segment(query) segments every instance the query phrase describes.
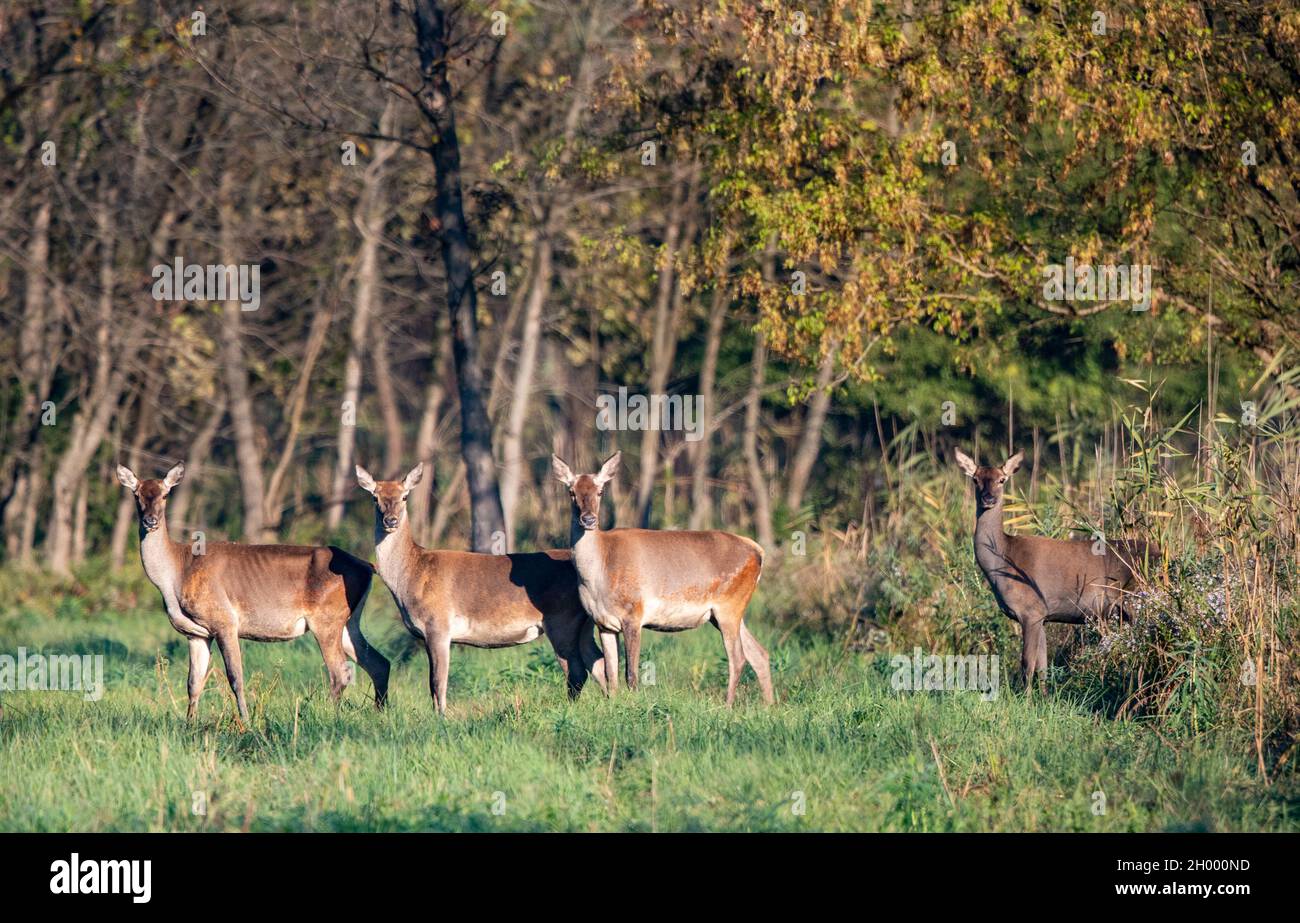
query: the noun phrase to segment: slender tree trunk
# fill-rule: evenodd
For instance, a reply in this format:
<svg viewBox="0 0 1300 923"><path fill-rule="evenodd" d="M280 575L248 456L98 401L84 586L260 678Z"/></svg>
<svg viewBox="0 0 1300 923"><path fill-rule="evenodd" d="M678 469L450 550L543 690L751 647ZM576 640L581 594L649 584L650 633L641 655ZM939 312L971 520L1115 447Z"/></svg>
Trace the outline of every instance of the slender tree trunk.
<svg viewBox="0 0 1300 923"><path fill-rule="evenodd" d="M46 327L49 232L52 208L46 199L37 208L28 245L23 320L19 331L18 350L19 385L24 389L19 411L12 420L3 461L3 483L8 489L8 500L4 516L7 555L11 558L30 558L31 547L28 543L24 556L22 532L33 468L26 456L30 447L30 437L38 423L40 397L37 388L43 358Z"/></svg>
<svg viewBox="0 0 1300 923"><path fill-rule="evenodd" d="M223 322L221 326L222 352L240 483L243 512L243 534L246 541L255 543L267 540L264 524L265 496L261 453L256 440L256 427L241 339L243 318L240 302L234 298L223 302ZM234 179L228 168L223 174L219 194L221 258L226 265L237 264L235 237L236 216L234 201Z"/></svg>
<svg viewBox="0 0 1300 923"><path fill-rule="evenodd" d="M455 128L452 90L448 78L448 25L443 4L437 0L416 0L414 14L422 84L418 96L421 110L433 129L432 156L436 182L432 218L437 226L446 274L448 310L451 318L453 357L456 369L461 413L461 446L470 496L471 526L471 549L481 552L492 551L494 534L504 534L504 518L493 456L491 424L487 412L483 371L480 363L472 257L462 201L460 154Z"/></svg>
<svg viewBox="0 0 1300 923"><path fill-rule="evenodd" d="M77 492L72 521L72 543L71 548L72 564L79 565L84 563L86 557L87 541L87 532L88 491L89 487L87 478L81 477Z"/></svg>
<svg viewBox="0 0 1300 923"><path fill-rule="evenodd" d="M759 543L770 553L775 550L775 546L769 493L758 452L758 428L761 410L761 392L765 380L767 351L765 336L761 330L756 332L751 371L751 379L746 404L742 441L752 496L752 514Z"/></svg>
<svg viewBox="0 0 1300 923"><path fill-rule="evenodd" d="M385 434L384 468L391 476L398 476L404 455L404 443L401 419L389 356L387 336L379 323L374 325L379 334L374 338L372 370Z"/></svg>
<svg viewBox="0 0 1300 923"><path fill-rule="evenodd" d="M52 367L53 345L48 277L53 178L39 192L26 252L23 316L18 335L18 384L22 389L18 412L9 423L4 453L0 453L0 490L4 499L3 523L7 556L30 562L32 545L23 540L30 484L37 476L28 455L37 432L40 403L48 392L41 386L50 380L45 370ZM52 128L56 117L58 84L50 80L42 90L39 112L41 126Z"/></svg>
<svg viewBox="0 0 1300 923"><path fill-rule="evenodd" d="M438 344L431 377L426 388L424 403L416 439L416 461L425 463L427 469L424 478L416 485L408 499L408 514L411 518L413 532L422 543L430 543L429 529L434 480L434 462L437 451L437 435L440 430L440 412L448 393L446 383L451 363L451 348L448 322L445 316L440 318Z"/></svg>
<svg viewBox="0 0 1300 923"><path fill-rule="evenodd" d="M332 530L339 527L347 500L355 494L355 444L365 347L372 316L376 313L380 281L379 248L386 212L382 189L386 163L396 151L395 142L381 141L376 143L373 157L363 173L362 186L352 218L361 238L357 259L355 300L350 329L349 350L345 361L344 380L339 422L336 463L330 490L326 526ZM393 105L390 98L381 121L381 127L391 128ZM376 467L374 460L365 460L368 467Z"/></svg>
<svg viewBox="0 0 1300 923"><path fill-rule="evenodd" d="M141 456L145 444L152 435L156 418L156 409L165 378L162 374L155 374L141 397L136 410L135 428L127 453L126 465L139 474L141 466ZM135 520L135 503L131 493L120 491L109 547L110 566L114 570L120 570L125 563L126 549L132 525Z"/></svg>
<svg viewBox="0 0 1300 923"><path fill-rule="evenodd" d="M768 483L764 474L758 450L758 427L760 422L762 392L766 374L767 348L765 335L760 327L755 332L755 341L751 369L751 379L747 395L742 436L742 446L752 494L752 514L759 543L770 553L775 553L775 545ZM770 285L774 283L776 263L775 238L767 243L762 262L763 279Z"/></svg>
<svg viewBox="0 0 1300 923"><path fill-rule="evenodd" d="M712 496L709 486L709 477L712 435L711 430L715 404L716 373L722 333L728 302L728 290L724 271L720 272L716 280L711 303L705 350L700 377L700 399L701 403L699 423L703 436L693 447L692 462L692 496L689 529L696 530L707 528L712 520Z"/></svg>
<svg viewBox="0 0 1300 923"><path fill-rule="evenodd" d="M542 335L542 315L552 279L552 242L544 227L539 233L534 250L532 278L526 305L518 360L503 446L503 467L501 491L507 550L514 551L515 512L524 472L523 437L537 364L539 346Z"/></svg>
<svg viewBox="0 0 1300 923"><path fill-rule="evenodd" d="M459 460L452 477L440 494L428 531L427 545L431 547L438 544L452 517L459 505L452 500L459 497L466 484L466 470L463 460Z"/></svg>
<svg viewBox="0 0 1300 923"><path fill-rule="evenodd" d="M265 519L268 529L277 531L281 526L284 512L283 503L285 480L295 455L314 368L323 349L333 317L333 306L325 307L318 302L314 307L314 312L303 354L299 374L289 401L288 428L282 444L278 460L267 485Z"/></svg>
<svg viewBox="0 0 1300 923"><path fill-rule="evenodd" d="M74 530L74 508L81 482L117 411L132 358L125 343L116 359L113 350L116 234L113 222L115 193L110 188L102 194L96 210L96 223L100 262L98 312L94 339L96 361L92 381L73 420L68 446L56 467L52 483L52 504L46 540L47 563L50 570L59 575L69 575L73 554ZM132 331L125 331L123 336L133 339Z"/></svg>
<svg viewBox="0 0 1300 923"><path fill-rule="evenodd" d="M20 524L19 546L17 558L25 567L35 564L35 552L37 524L40 516L44 490L44 480L32 474L27 474L26 486L23 495L23 503ZM32 447L29 462L31 472L39 472L44 465L45 453L42 445Z"/></svg>
<svg viewBox="0 0 1300 923"><path fill-rule="evenodd" d="M219 396L203 426L195 437L184 460L186 467L186 478L173 491L168 504L169 527L174 531L183 531L192 524L189 520L189 511L198 492L211 447L226 413L226 400L224 396Z"/></svg>
<svg viewBox="0 0 1300 923"><path fill-rule="evenodd" d="M823 439L823 429L831 401L831 388L837 344L832 341L818 368L815 385L816 389L811 398L798 445L791 467L787 488L786 505L791 514L796 513L802 504L805 491Z"/></svg>
<svg viewBox="0 0 1300 923"><path fill-rule="evenodd" d="M684 212L687 206L687 195L682 183L674 183L674 194L658 269L657 289L655 297L649 383L650 401L665 393L676 346L676 333L673 312L676 275L676 261L679 249ZM649 527L661 432L653 419L642 432L636 499L636 515L641 528Z"/></svg>

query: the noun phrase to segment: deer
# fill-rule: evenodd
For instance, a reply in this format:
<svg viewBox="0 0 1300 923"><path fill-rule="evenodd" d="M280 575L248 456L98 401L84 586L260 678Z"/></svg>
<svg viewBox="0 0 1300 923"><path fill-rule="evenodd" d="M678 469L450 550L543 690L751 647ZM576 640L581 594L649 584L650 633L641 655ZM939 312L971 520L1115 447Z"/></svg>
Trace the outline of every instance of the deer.
<svg viewBox="0 0 1300 923"><path fill-rule="evenodd" d="M166 524L167 497L184 476L183 462L166 471L164 478L140 480L127 466L117 466L117 479L135 496L141 557L145 574L161 594L166 614L173 627L189 641L189 661L187 721L193 721L210 669L211 647L214 639L223 658L228 682L235 697L241 729L248 720L240 640L288 642L310 631L318 643L329 677L329 692L336 705L355 676L349 660L359 663L373 681L376 708L385 708L391 663L362 635L361 620L374 572L372 565L334 546L254 545L225 542L187 544L171 540Z"/></svg>
<svg viewBox="0 0 1300 923"><path fill-rule="evenodd" d="M581 601L599 629L610 694L617 692L617 635L624 637L627 686L634 691L638 685L641 630L676 632L696 628L710 621L722 635L729 669L725 704L732 707L738 682L746 662L754 669L766 704L774 703L769 656L744 623L744 614L760 578L764 556L763 547L749 538L721 531L669 531L625 528L602 531L599 527L599 511L604 488L618 473L622 452L615 452L595 474L576 475L560 457L552 455L553 473L568 489L571 502L570 539Z"/></svg>
<svg viewBox="0 0 1300 923"><path fill-rule="evenodd" d="M1031 693L1036 672L1044 684L1048 672L1045 622L1080 624L1091 618L1105 618L1117 612L1126 619L1125 600L1138 579L1138 565L1160 557L1160 548L1142 539L1126 539L1097 543L1084 540L1059 540L1041 536L1007 535L1002 525L1006 483L1023 462L1023 452L1017 452L998 467L981 466L959 449L954 452L957 465L972 481L976 504L974 540L975 557L1002 612L1020 625L1022 633L1021 671L1027 696Z"/></svg>
<svg viewBox="0 0 1300 923"><path fill-rule="evenodd" d="M377 572L392 594L406 629L424 644L429 663L430 691L438 717L446 715L451 644L483 648L501 648L528 643L543 635L550 641L567 681L569 699L577 699L589 675L606 688L606 669L593 636L593 626L578 597L577 576L568 549L527 553L494 554L426 549L414 541L407 513L407 497L424 475L421 461L400 480L377 480L359 464L355 468L357 483L373 497Z"/></svg>

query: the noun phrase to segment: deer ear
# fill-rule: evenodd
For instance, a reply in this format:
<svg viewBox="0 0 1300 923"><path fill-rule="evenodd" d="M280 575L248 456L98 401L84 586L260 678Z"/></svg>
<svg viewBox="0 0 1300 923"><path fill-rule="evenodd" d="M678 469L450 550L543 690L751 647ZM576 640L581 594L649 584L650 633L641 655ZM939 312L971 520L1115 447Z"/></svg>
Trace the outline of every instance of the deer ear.
<svg viewBox="0 0 1300 923"><path fill-rule="evenodd" d="M419 462L406 476L403 482L403 487L404 491L408 492L421 481L423 473L423 463Z"/></svg>
<svg viewBox="0 0 1300 923"><path fill-rule="evenodd" d="M1023 460L1023 451L1020 451L1003 463L1002 468L1003 474L1009 477L1015 473L1019 468Z"/></svg>
<svg viewBox="0 0 1300 923"><path fill-rule="evenodd" d="M567 486L571 486L575 480L575 476L567 464L557 456L552 454L552 464L553 472L556 478Z"/></svg>
<svg viewBox="0 0 1300 923"><path fill-rule="evenodd" d="M615 477L619 469L621 460L621 451L617 451L608 459L604 463L599 472L594 479L598 487L603 487L603 485Z"/></svg>
<svg viewBox="0 0 1300 923"><path fill-rule="evenodd" d="M359 464L355 466L355 473L359 486L374 495L376 487L376 483L372 476Z"/></svg>
<svg viewBox="0 0 1300 923"><path fill-rule="evenodd" d="M116 469L116 474L119 481L126 488L134 492L137 488L139 483L135 474L127 467L123 465L118 465Z"/></svg>
<svg viewBox="0 0 1300 923"><path fill-rule="evenodd" d="M955 449L955 457L957 464L964 474L970 477L974 476L977 469L976 462L959 449Z"/></svg>
<svg viewBox="0 0 1300 923"><path fill-rule="evenodd" d="M171 468L165 475L163 480L165 485L169 491L177 485L183 479L185 471L184 463L182 462Z"/></svg>

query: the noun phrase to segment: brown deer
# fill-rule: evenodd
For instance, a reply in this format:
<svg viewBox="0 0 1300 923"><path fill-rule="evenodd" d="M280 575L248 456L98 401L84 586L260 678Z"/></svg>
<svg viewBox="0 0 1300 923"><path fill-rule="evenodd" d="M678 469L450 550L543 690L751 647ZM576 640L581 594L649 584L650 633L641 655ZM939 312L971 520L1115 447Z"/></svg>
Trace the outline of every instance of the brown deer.
<svg viewBox="0 0 1300 923"><path fill-rule="evenodd" d="M377 570L392 594L407 630L424 643L429 661L431 694L438 714L445 714L451 644L497 649L530 642L545 634L551 643L567 679L570 699L579 695L590 673L604 689L607 673L593 637L591 621L578 598L577 579L568 550L555 550L535 553L491 554L425 549L413 540L407 516L407 496L421 479L424 466L420 463L400 481L377 481L359 464L355 469L359 485L374 497Z"/></svg>
<svg viewBox="0 0 1300 923"><path fill-rule="evenodd" d="M754 668L766 703L774 702L768 654L743 623L745 610L760 579L764 549L751 539L720 531L659 531L643 529L599 530L599 509L604 486L616 475L622 454L617 452L594 474L575 476L565 462L553 455L553 473L568 488L571 499L571 541L581 601L596 623L601 637L610 692L617 690L617 634L623 634L626 656L626 678L629 688L637 688L641 629L674 632L695 628L709 621L721 632L729 664L726 704L732 706L737 683L746 662Z"/></svg>
<svg viewBox="0 0 1300 923"><path fill-rule="evenodd" d="M193 720L209 671L211 645L214 638L221 653L242 724L247 721L240 640L289 641L311 630L318 643L329 674L331 696L336 702L355 677L348 658L360 664L373 680L376 706L382 708L386 701L390 664L362 635L360 622L373 575L373 566L338 548L278 545L249 545L220 542L192 546L172 541L167 532L165 511L168 494L184 477L184 464L177 464L161 479L141 480L126 466L117 466L118 481L133 493L137 504L141 559L147 576L160 592L170 622L189 641L188 720Z"/></svg>
<svg viewBox="0 0 1300 923"><path fill-rule="evenodd" d="M1140 563L1160 557L1159 547L1143 540L1122 540L1097 543L1083 540L1059 540L1038 536L1007 535L1002 528L1005 483L1020 467L1024 453L1018 452L998 467L979 467L974 460L957 449L955 456L959 468L972 479L976 501L975 556L1003 613L1020 624L1022 631L1022 671L1027 694L1031 691L1034 674L1041 671L1040 683L1046 679L1047 661L1045 622L1081 623L1087 620L1124 612L1125 595L1136 582Z"/></svg>

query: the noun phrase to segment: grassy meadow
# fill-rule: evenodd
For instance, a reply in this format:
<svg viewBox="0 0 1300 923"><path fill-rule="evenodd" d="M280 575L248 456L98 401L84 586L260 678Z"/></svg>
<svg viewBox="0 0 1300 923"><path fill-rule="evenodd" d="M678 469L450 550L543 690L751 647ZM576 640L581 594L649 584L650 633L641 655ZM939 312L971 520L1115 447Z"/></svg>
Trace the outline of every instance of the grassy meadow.
<svg viewBox="0 0 1300 923"><path fill-rule="evenodd" d="M105 694L95 703L74 692L5 693L0 721L0 829L17 831L1116 831L1298 829L1300 810L1291 774L1261 782L1248 734L1225 727L1180 734L1155 718L1113 717L1068 685L1029 700L1005 685L991 702L972 692L914 693L890 691L888 656L832 634L789 627L791 613L777 611L810 575L793 567L761 587L750 614L755 633L771 652L779 703L766 709L748 672L733 712L722 705L726 658L713 628L675 635L648 634L643 665L653 663L656 684L607 701L593 683L570 704L546 641L504 651L453 650L449 719L437 722L428 696L426 659L409 642L383 589L373 593L365 622L368 635L394 662L389 709L376 714L363 673L337 709L328 699L320 657L310 635L287 644L244 643L252 724L241 734L221 668L211 677L196 724L185 723L185 644L165 620L156 593L134 566L116 577L92 566L59 593L46 579L4 572L8 603L0 613L0 648L105 654ZM1008 677L1019 649L1013 626L988 624Z"/></svg>

